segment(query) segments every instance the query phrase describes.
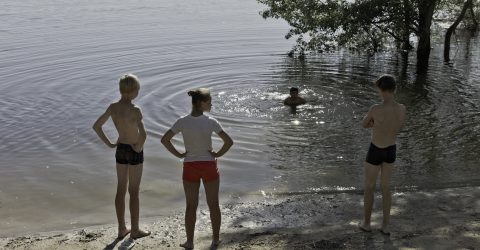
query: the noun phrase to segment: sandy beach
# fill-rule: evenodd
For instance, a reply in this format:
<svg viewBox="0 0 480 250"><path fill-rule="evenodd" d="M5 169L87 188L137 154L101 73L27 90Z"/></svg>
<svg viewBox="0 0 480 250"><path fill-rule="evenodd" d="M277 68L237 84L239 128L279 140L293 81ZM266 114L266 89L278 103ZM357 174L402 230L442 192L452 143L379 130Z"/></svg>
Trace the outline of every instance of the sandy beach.
<svg viewBox="0 0 480 250"><path fill-rule="evenodd" d="M378 230L381 219L381 198L377 191L372 220L373 233L365 233L358 230L357 226L362 216L362 196L359 192L267 195L255 197L239 197L228 200L222 200L222 243L219 249L480 249L480 187L455 188L418 191L395 192L393 196L391 237L384 236ZM62 232L48 232L0 239L0 247L4 249L116 249L121 244L114 241L117 233L115 224L111 224ZM137 240L135 249L180 249L179 245L184 240L183 211L177 211L168 216L152 218L143 218L141 222L144 228L153 231L151 236ZM203 200L199 209L196 230L195 249L208 249L210 242L210 229L208 211Z"/></svg>

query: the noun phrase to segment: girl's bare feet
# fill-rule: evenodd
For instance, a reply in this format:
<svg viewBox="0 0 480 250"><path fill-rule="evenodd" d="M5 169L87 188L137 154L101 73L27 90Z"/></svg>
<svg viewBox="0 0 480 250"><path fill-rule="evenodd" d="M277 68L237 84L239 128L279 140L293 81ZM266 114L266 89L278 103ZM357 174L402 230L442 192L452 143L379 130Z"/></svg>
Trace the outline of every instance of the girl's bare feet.
<svg viewBox="0 0 480 250"><path fill-rule="evenodd" d="M193 243L186 242L182 244L180 244L180 247L182 247L186 249L187 250L195 249L194 248Z"/></svg>

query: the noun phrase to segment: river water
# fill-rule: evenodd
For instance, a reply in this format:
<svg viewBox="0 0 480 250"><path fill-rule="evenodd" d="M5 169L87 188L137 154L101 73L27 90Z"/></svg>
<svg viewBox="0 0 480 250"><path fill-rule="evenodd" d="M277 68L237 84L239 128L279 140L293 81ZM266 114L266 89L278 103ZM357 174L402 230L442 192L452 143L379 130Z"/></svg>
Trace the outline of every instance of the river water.
<svg viewBox="0 0 480 250"><path fill-rule="evenodd" d="M23 1L3 1L0 6L0 178L0 237L33 232L67 229L116 222L113 204L116 185L114 151L103 145L90 126L110 103L118 99L118 77L129 72L138 75L141 81L140 95L135 101L142 109L148 136L145 151L145 165L141 188L141 213L143 217L167 214L173 209L183 208L184 202L181 180L181 163L167 152L160 143L160 139L178 117L187 114L191 107L186 91L198 87L210 87L213 97L212 116L217 118L235 141L234 147L220 161L222 200L247 194L362 190L363 163L369 143L369 131L361 128L360 121L370 106L379 101L372 82L384 72L398 77L397 100L407 106L407 125L398 137L398 157L392 180L393 189L419 188L436 188L479 185L480 121L480 54L478 37L461 39L452 50L454 61L450 66L442 63L440 46L433 49L429 74L422 76L415 75L414 54L406 61L394 53L381 53L371 57L342 50L308 57L305 61L285 57L293 42L283 38L289 26L281 20L263 20L257 13L264 8L253 0L159 1L150 0L104 1L27 0ZM281 105L291 86L298 86L309 103L294 111ZM112 140L116 136L113 124L109 121L104 128ZM174 143L181 148L181 137L177 136ZM221 141L215 136L214 144L217 149Z"/></svg>

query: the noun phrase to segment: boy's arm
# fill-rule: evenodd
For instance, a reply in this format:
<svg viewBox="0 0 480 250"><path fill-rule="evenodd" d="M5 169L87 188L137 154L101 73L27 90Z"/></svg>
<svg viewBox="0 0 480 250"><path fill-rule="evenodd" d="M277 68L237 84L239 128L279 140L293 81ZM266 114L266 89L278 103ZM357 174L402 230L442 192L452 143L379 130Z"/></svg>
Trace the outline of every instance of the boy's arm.
<svg viewBox="0 0 480 250"><path fill-rule="evenodd" d="M290 98L286 98L283 103L285 105L290 105Z"/></svg>
<svg viewBox="0 0 480 250"><path fill-rule="evenodd" d="M402 103L401 105L401 111L402 109L401 116L402 114L401 121L401 127L402 129L405 125L406 119L406 108Z"/></svg>
<svg viewBox="0 0 480 250"><path fill-rule="evenodd" d="M223 156L230 148L233 144L233 141L229 135L223 131L220 131L218 134L223 141L224 143L221 149L217 152L211 152L212 156L216 158Z"/></svg>
<svg viewBox="0 0 480 250"><path fill-rule="evenodd" d="M108 146L112 148L116 147L116 143L111 143L111 142L107 136L105 134L102 128L102 127L110 117L111 115L111 105L110 105L105 112L105 113L100 116L96 121L93 126L93 128L102 141Z"/></svg>
<svg viewBox="0 0 480 250"><path fill-rule="evenodd" d="M365 128L369 128L373 127L374 124L373 113L374 106L372 106L369 110L365 117L363 118L362 123L362 127Z"/></svg>
<svg viewBox="0 0 480 250"><path fill-rule="evenodd" d="M137 108L137 124L139 131L139 137L137 142L133 145L135 151L140 152L143 150L143 147L147 137L143 121L143 116L140 109L141 108Z"/></svg>
<svg viewBox="0 0 480 250"><path fill-rule="evenodd" d="M187 152L183 153L178 152L171 142L171 140L175 134L174 134L172 130L168 130L164 136L162 137L161 142L167 149L168 151L174 155L179 158L183 158L186 156Z"/></svg>
<svg viewBox="0 0 480 250"><path fill-rule="evenodd" d="M299 98L301 99L300 104L302 105L306 104L307 101L305 101L307 100L301 97Z"/></svg>

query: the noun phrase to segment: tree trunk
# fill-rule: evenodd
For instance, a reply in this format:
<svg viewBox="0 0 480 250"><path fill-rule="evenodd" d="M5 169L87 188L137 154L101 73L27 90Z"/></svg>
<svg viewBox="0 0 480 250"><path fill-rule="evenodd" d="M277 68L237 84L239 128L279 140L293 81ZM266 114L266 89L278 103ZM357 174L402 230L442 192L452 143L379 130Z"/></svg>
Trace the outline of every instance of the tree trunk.
<svg viewBox="0 0 480 250"><path fill-rule="evenodd" d="M476 16L474 10L474 5L472 0L472 4L470 6L470 13L472 18L473 24L473 29L475 32L478 28L478 22L476 18Z"/></svg>
<svg viewBox="0 0 480 250"><path fill-rule="evenodd" d="M428 69L429 57L431 48L430 37L431 29L430 29L433 17L433 15L436 5L439 0L419 0L418 4L419 12L419 38L417 52L417 73L425 73Z"/></svg>
<svg viewBox="0 0 480 250"><path fill-rule="evenodd" d="M410 43L410 26L413 21L410 13L411 9L410 0L403 0L404 20L404 24L402 38L402 50L406 51L406 52L410 51L413 47Z"/></svg>
<svg viewBox="0 0 480 250"><path fill-rule="evenodd" d="M451 37L453 33L458 25L463 19L467 11L472 4L472 0L466 0L466 1L463 6L462 10L460 14L452 25L447 29L445 37L444 48L444 61L446 62L450 61L449 53L450 51L450 45Z"/></svg>

